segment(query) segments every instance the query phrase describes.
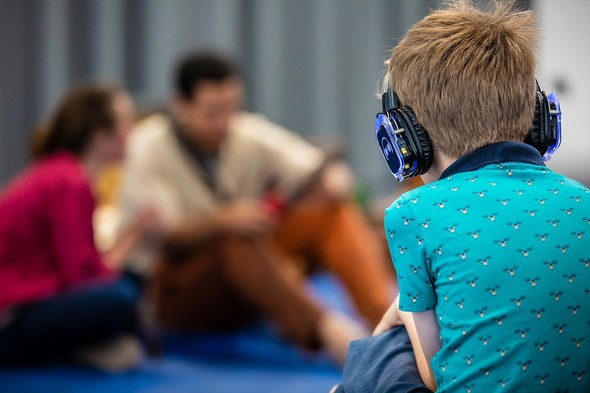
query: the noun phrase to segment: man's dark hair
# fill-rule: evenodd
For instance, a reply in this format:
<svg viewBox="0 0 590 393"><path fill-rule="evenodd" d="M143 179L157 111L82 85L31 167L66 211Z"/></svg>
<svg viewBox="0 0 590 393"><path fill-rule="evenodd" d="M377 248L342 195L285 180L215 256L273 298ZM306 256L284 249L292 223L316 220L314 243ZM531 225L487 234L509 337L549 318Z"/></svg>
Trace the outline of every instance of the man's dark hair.
<svg viewBox="0 0 590 393"><path fill-rule="evenodd" d="M198 51L190 54L181 59L176 68L174 86L177 93L186 99L192 98L195 86L199 83L205 81L220 82L232 77L238 77L239 73L237 65L229 58L219 53L208 51Z"/></svg>

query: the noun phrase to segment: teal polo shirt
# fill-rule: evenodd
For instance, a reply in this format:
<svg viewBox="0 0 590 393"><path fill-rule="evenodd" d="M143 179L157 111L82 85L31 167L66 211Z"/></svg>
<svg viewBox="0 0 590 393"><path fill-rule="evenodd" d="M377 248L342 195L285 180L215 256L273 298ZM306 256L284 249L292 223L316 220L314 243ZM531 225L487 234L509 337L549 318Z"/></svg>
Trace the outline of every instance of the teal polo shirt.
<svg viewBox="0 0 590 393"><path fill-rule="evenodd" d="M527 144L503 142L481 148L462 158L446 170L438 181L405 193L386 210L385 225L390 251L399 279L401 310L415 312L435 309L439 324L442 347L431 361L439 392L590 392L590 191L582 185L545 167L539 153Z"/></svg>

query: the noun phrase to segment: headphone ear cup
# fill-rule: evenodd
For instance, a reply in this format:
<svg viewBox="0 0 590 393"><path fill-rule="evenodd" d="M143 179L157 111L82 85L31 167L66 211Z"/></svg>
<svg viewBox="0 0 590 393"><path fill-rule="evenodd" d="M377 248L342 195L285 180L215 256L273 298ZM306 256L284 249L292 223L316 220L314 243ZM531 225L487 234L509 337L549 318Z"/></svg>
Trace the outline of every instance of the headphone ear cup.
<svg viewBox="0 0 590 393"><path fill-rule="evenodd" d="M419 174L423 174L427 172L430 168L432 163L433 156L433 152L432 143L427 133L421 125L417 123L419 126L416 130L416 134L419 140L420 144L422 148L424 163L422 168Z"/></svg>
<svg viewBox="0 0 590 393"><path fill-rule="evenodd" d="M421 175L427 172L431 167L433 156L433 152L432 143L427 133L420 123L417 120L414 113L411 109L412 108L402 107L397 109L403 113L405 118L411 125L409 128L408 133L413 140L418 149L417 154L418 167L415 175Z"/></svg>
<svg viewBox="0 0 590 393"><path fill-rule="evenodd" d="M546 106L546 97L541 91L537 91L535 97L535 110L531 128L524 142L532 146L539 151L542 155L546 153L548 146L547 134L548 120L548 114Z"/></svg>

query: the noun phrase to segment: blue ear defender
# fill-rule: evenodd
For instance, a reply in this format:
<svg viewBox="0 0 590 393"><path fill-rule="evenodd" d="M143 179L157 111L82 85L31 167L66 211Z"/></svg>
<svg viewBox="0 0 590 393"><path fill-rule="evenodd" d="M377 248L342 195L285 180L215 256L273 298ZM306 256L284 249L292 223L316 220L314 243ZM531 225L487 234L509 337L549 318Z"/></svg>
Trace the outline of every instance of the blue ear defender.
<svg viewBox="0 0 590 393"><path fill-rule="evenodd" d="M412 159L406 144L397 135L396 130L393 126L391 120L385 114L381 113L377 115L376 127L376 136L379 142L383 156L392 174L399 182L403 181L405 177L410 177L403 175L410 173L412 168L410 168Z"/></svg>
<svg viewBox="0 0 590 393"><path fill-rule="evenodd" d="M562 136L561 132L561 111L560 102L557 94L553 92L548 95L540 89L537 81L537 86L535 108L535 113L532 126L525 140L525 142L536 148L542 154L545 161L549 161L560 145Z"/></svg>
<svg viewBox="0 0 590 393"><path fill-rule="evenodd" d="M388 87L382 96L382 112L378 113L375 125L375 133L381 152L393 176L401 183L404 179L422 175L428 171L432 163L432 144L427 132L417 120L411 108L402 106L396 93ZM547 94L541 90L537 81L537 90L535 96L535 112L532 125L524 142L532 146L540 152L544 160L548 161L561 144L561 109L559 100L556 93Z"/></svg>
<svg viewBox="0 0 590 393"><path fill-rule="evenodd" d="M432 163L432 144L426 132L417 120L411 108L401 106L396 93L388 88L382 95L382 112L378 114L375 127L376 136L383 156L393 176L400 182L407 178L418 176L427 172Z"/></svg>

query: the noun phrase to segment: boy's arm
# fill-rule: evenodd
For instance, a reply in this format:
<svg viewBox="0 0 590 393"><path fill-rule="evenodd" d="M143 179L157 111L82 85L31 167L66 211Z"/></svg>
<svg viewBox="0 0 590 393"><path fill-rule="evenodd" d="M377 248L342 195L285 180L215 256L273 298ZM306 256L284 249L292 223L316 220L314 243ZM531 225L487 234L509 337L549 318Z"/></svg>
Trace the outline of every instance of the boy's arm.
<svg viewBox="0 0 590 393"><path fill-rule="evenodd" d="M435 391L437 387L430 361L441 347L439 335L439 326L437 322L435 311L433 309L422 312L406 312L400 311L401 318L408 332L416 358L419 372L426 386L431 390Z"/></svg>
<svg viewBox="0 0 590 393"><path fill-rule="evenodd" d="M430 366L430 361L441 346L439 335L439 327L435 310L437 302L437 296L434 289L435 279L431 273L432 269L431 260L428 256L435 247L441 248L435 236L429 235L430 231L425 231L431 219L424 215L416 216L413 209L419 199L424 199L418 190L403 195L386 210L385 220L384 224L390 253L398 275L400 294L386 313L376 332L381 332L398 325L405 325L412 344L420 374L425 384L431 389L436 390L434 374ZM400 311L400 304L403 309L408 312Z"/></svg>
<svg viewBox="0 0 590 393"><path fill-rule="evenodd" d="M421 378L428 388L435 391L437 387L433 372L430 363L431 359L441 347L439 335L439 327L434 309L421 312L406 312L399 310L399 295L387 311L373 333L375 335L380 334L395 326L404 325L410 338Z"/></svg>

